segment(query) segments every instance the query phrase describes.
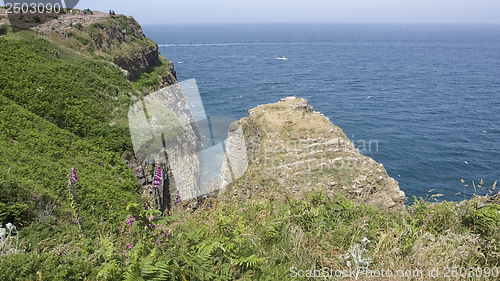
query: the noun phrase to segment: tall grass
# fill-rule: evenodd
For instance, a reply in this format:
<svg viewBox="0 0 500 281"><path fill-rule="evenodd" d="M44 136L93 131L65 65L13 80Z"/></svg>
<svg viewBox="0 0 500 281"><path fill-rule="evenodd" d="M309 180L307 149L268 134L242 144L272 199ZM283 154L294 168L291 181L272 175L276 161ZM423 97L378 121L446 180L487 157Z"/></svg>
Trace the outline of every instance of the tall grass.
<svg viewBox="0 0 500 281"><path fill-rule="evenodd" d="M209 199L197 210L189 210L185 204L163 218L153 211L141 211L140 205L129 205L128 212L133 219L124 220L121 224L104 226L92 239L79 239L77 228L51 237L59 241L48 248L44 243L31 247L30 251L4 258L0 266L0 276L18 276L21 272L30 278L38 278L38 272L45 278L62 271L70 264L81 264L65 277L70 279L84 276L89 279L110 280L201 280L286 280L291 278L291 268L314 271L326 267L335 270L346 270L349 266L343 256L364 241L364 259L370 260L369 266L371 270L389 269L394 272L420 269L426 272L431 268L491 268L500 266L499 247L500 215L498 205L491 204L479 209L475 200L454 204L450 203L434 204L419 198L405 211L389 212L340 197L330 198L314 191L301 200L290 198L258 199L242 204L238 198L224 196L217 199ZM59 253L59 260L51 259L49 253ZM21 261L29 258L32 262L27 267ZM451 280L442 276L432 280ZM483 277L470 280L495 280ZM72 240L66 236L73 232Z"/></svg>

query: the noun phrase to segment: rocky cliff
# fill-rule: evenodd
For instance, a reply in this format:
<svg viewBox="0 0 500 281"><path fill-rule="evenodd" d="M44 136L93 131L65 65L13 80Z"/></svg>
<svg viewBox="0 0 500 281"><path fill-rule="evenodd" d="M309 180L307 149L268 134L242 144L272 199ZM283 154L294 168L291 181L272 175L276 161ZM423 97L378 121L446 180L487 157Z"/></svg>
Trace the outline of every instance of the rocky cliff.
<svg viewBox="0 0 500 281"><path fill-rule="evenodd" d="M309 191L320 191L331 196L343 196L388 209L396 209L402 207L406 201L405 193L400 190L397 181L389 177L383 165L361 154L340 128L332 124L329 119L314 110L305 99L290 97L273 104L262 105L249 111L249 116L231 124L225 144L225 154L221 169L220 181L218 187L220 191L230 190L231 194L246 198L264 196L304 198ZM174 127L183 127L182 131L174 138L169 137L163 144L151 144L154 149L163 148L167 159L151 161L148 157L153 155L149 149L146 157L136 154L138 161L129 161L129 166L133 169L141 184L145 200L150 206L164 210L169 209L179 193L182 201L191 201L208 193L200 191L200 161L197 148L201 140L186 98L177 84L165 89L152 93L145 98L145 104L151 120L157 120L157 116L161 116L159 108L167 108L176 118L180 125L171 125L161 128L161 132L175 132ZM153 184L158 167L156 163L160 163L164 175L162 187L154 189ZM157 129L163 125L152 125ZM165 124L171 121L160 121Z"/></svg>
<svg viewBox="0 0 500 281"><path fill-rule="evenodd" d="M343 196L388 209L397 209L403 206L407 199L399 187L397 181L389 177L383 165L361 154L340 128L332 124L329 119L314 110L305 99L290 97L273 104L268 104L249 110L249 116L231 124L225 144L225 154L221 169L220 181L218 185L219 191L229 190L231 195L237 195L241 198L278 197L292 197L303 198L309 191L320 191L331 196ZM172 142L164 142L166 161L161 167L165 176L161 190L154 190L153 185L157 164L139 156L140 163L133 161L129 164L139 179L143 188L144 196L151 206L160 206L161 211L168 209L175 200L179 190L182 201L191 201L206 194L199 191L200 161L197 155L196 145L200 143L200 136L184 95L177 86L153 93L146 98L145 104L153 117L159 111L154 107L171 108L184 129L177 140ZM174 131L172 126L165 131Z"/></svg>
<svg viewBox="0 0 500 281"><path fill-rule="evenodd" d="M32 28L40 34L58 41L81 54L92 56L101 59L108 60L123 70L124 74L129 80L133 80L143 73L158 65L160 60L163 60L167 66L167 70L159 75L160 87L165 87L176 82L176 76L173 64L169 62L159 53L157 44L143 34L142 28L134 18L122 15L110 16L110 14L94 11L86 16L82 16L75 14L55 14L54 19L46 21Z"/></svg>
<svg viewBox="0 0 500 281"><path fill-rule="evenodd" d="M128 93L129 97L134 94L133 101L141 106L141 114L146 114L145 108L142 108L142 100L147 108L150 117L154 118L163 114L156 114L154 109L160 107L174 109L170 113L175 115L179 120L182 127L187 133L181 143L171 142L178 145L174 148L170 148L170 161L150 161L139 156L135 160L131 153L123 153L122 158L134 172L137 178L146 208L167 209L176 198L177 188L186 189L187 179L176 184L174 179L178 169L172 169L170 163L176 163L180 161L172 151L180 151L186 154L196 147L196 127L191 115L186 97L182 93L178 85L174 65L159 53L157 44L145 36L141 27L134 18L121 15L111 16L107 13L95 11L84 16L74 11L74 13L58 14L53 14L39 23L28 26L42 37L67 50L77 55L98 61L105 61L114 67L119 68L125 77L134 84L138 93ZM0 9L0 26L7 27L7 32L14 32L9 23L9 19L5 16L5 9ZM162 186L154 189L154 183L158 168L158 163L162 172ZM196 167L197 159L187 157L187 161ZM184 175L190 175L193 181L196 173L179 172ZM54 58L59 56L58 52L54 52ZM29 15L22 15L25 21ZM153 143L161 148L161 144Z"/></svg>
<svg viewBox="0 0 500 281"><path fill-rule="evenodd" d="M265 191L281 196L302 196L309 191L320 190L331 195L341 195L386 208L399 208L407 201L404 192L399 189L397 181L389 177L383 165L361 154L340 128L332 124L329 119L313 109L305 99L290 97L273 104L262 105L249 111L249 117L241 119L233 128L242 127L245 139L240 145L228 146L226 157L231 158L232 170L240 170L248 164L248 169L243 177L236 181L232 187L233 192L251 197ZM221 188L226 188L225 180L232 171L226 166L222 171ZM229 137L240 138L238 130L232 129ZM247 157L233 157L241 154L242 148L247 150Z"/></svg>
<svg viewBox="0 0 500 281"><path fill-rule="evenodd" d="M226 153L222 166L219 190L230 186L235 192L251 197L265 191L286 196L301 196L310 190L322 190L327 193L345 196L388 208L400 207L407 200L396 181L388 176L382 165L362 155L342 131L321 114L317 112L303 99L287 98L273 104L263 105L249 111L249 116L232 125L225 145ZM120 69L129 81L148 80L142 91L146 108L136 108L136 113L143 112L144 116L141 120L153 120L156 116L163 116L155 108L162 108L170 110L165 116L174 116L183 132L174 141L157 143L161 138L157 137L150 146L154 148L163 147L166 157L164 161L152 161L139 157L134 161L128 156L123 157L137 176L145 201L151 208L168 209L175 200L179 190L185 198L194 198L199 186L200 164L196 154L201 139L186 98L177 84L176 73L173 64L160 55L157 44L144 35L140 26L132 17L110 15L103 13L95 12L90 16L62 15L35 28L41 35L82 55L109 62ZM159 162L164 185L157 189L153 187ZM168 135L169 128L163 128L164 136ZM139 107L143 106L142 102L135 102ZM146 94L147 89L152 93Z"/></svg>
<svg viewBox="0 0 500 281"><path fill-rule="evenodd" d="M197 149L200 142L200 136L186 97L183 93L179 83L177 83L149 94L141 101L136 102L129 110L129 125L136 159L129 162L129 167L133 170L141 185L144 199L149 206L163 211L171 207L171 202L175 202L177 196L186 199L194 198L200 186L200 171L199 166L200 162L197 155ZM154 183L158 174L157 170L161 168L161 185L156 187Z"/></svg>

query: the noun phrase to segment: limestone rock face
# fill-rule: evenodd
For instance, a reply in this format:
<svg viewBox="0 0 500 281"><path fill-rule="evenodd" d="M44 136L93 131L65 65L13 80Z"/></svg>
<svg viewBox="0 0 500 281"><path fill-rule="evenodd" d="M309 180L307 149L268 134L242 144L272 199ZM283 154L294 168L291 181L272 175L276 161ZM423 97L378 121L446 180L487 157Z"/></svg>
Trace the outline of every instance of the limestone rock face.
<svg viewBox="0 0 500 281"><path fill-rule="evenodd" d="M127 56L123 56L115 58L114 63L122 69L128 71L128 79L133 79L147 70L149 67L156 66L157 62L159 58L158 46L152 46L147 49L137 52L132 53Z"/></svg>
<svg viewBox="0 0 500 281"><path fill-rule="evenodd" d="M91 14L84 16L65 14L52 14L47 20L43 20L43 24L38 24L33 28L41 34L46 34L53 32L64 39L79 37L85 43L82 51L89 48L95 51L102 51L101 55L111 52L114 55L108 55L113 64L119 67L128 79L133 79L148 70L148 68L156 66L160 60L168 61L158 53L158 45L144 35L142 28L134 18L121 15L111 17L109 14L95 11ZM169 63L170 71L161 77L159 88L165 87L176 82L176 74L172 63ZM0 24L5 21L1 15L6 12L4 9L0 9ZM69 27L69 21L74 25Z"/></svg>
<svg viewBox="0 0 500 281"><path fill-rule="evenodd" d="M276 103L259 106L249 111L249 117L241 119L235 127L241 127L244 135L247 152L246 158L238 156L241 149L241 141L226 150L226 156L234 167L240 167L249 162L248 170L243 178L239 180L235 186L241 192L251 195L263 189L277 188L280 193L299 195L312 190L320 190L332 195L341 195L385 208L394 208L403 206L406 201L405 193L400 190L397 181L389 177L383 165L368 157L363 156L353 143L343 132L340 128L332 124L329 119L319 112L315 112L305 99L289 97ZM238 138L239 130L231 130L229 137ZM226 176L230 174L229 168L222 169Z"/></svg>
<svg viewBox="0 0 500 281"><path fill-rule="evenodd" d="M222 190L226 188L226 186L242 176L246 171L248 167L248 162L247 149L245 139L242 128L240 122L235 122L230 125L225 151L224 160L221 170L220 187Z"/></svg>
<svg viewBox="0 0 500 281"><path fill-rule="evenodd" d="M339 128L331 123L329 119L314 110L305 99L290 97L273 104L262 105L249 111L249 116L231 124L227 138L224 142L225 152L220 174L220 182L214 187L224 191L230 185L236 192L245 194L250 197L258 193L269 192L285 196L301 197L310 191L320 191L332 196L344 196L384 208L391 209L402 207L406 201L405 193L400 190L397 181L389 177L383 165L363 155ZM144 196L151 208L168 209L175 200L178 192L181 196L181 201L192 200L208 192L201 191L199 147L201 138L187 99L177 84L151 94L144 99L154 136L163 131L164 143L160 143L158 138L148 138L144 141L133 139L134 145L138 144L142 148L138 150L134 147L139 162L129 161L129 165L134 171L142 187ZM162 171L163 185L157 189L152 188L155 175L158 168L158 162ZM155 112L160 112L166 118L161 120L156 119ZM128 119L136 119L141 125L145 118L132 117ZM168 130L155 124L170 124ZM140 108L132 108L130 112L140 112ZM164 160L154 155L166 155ZM131 122L131 132L136 126ZM148 156L142 158L141 151ZM166 107L169 112L162 112Z"/></svg>
<svg viewBox="0 0 500 281"><path fill-rule="evenodd" d="M129 167L133 169L141 185L145 199L149 207L164 210L170 208L171 202L175 202L178 192L182 199L191 199L200 187L200 171L197 150L200 138L197 127L190 109L188 101L179 84L177 83L152 93L145 97L143 102L137 101L129 110L129 125L135 154L137 161L129 161ZM162 185L158 188L153 187L159 164L162 172ZM148 115L146 119L146 110Z"/></svg>

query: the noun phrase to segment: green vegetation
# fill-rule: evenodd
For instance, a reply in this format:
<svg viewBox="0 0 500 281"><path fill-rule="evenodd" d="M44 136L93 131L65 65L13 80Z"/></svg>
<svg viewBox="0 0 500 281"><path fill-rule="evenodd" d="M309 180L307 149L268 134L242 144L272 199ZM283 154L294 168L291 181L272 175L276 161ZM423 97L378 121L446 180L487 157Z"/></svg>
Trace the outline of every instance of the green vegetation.
<svg viewBox="0 0 500 281"><path fill-rule="evenodd" d="M119 152L131 149L130 138L127 134L126 117L128 106L131 102L130 96L136 91L131 83L124 78L120 70L106 62L91 59L75 54L56 45L47 40L26 32L21 34L15 34L21 39L0 39L0 74L1 94L33 113L62 128L83 138L88 138L91 142L102 143L109 149ZM116 126L109 126L108 122L117 122Z"/></svg>
<svg viewBox="0 0 500 281"><path fill-rule="evenodd" d="M27 30L13 34L4 29L6 36L0 38L0 224L14 223L21 233L18 253L0 257L0 280L289 280L292 266L302 270L328 268L346 270L350 266L343 257L360 242L367 243L365 255L371 269L405 270L453 267L500 267L500 209L497 197L478 197L464 202L431 204L429 200L416 197L407 210L388 211L316 190L303 192L297 197L281 190L276 178L268 177L262 167L251 168L216 199L210 197L193 209L190 203L181 204L162 216L157 210L143 210L136 178L120 156L132 153L127 116L129 106L142 98L141 90L158 88L158 76L168 72L168 62L161 58L158 64L130 82L112 62L117 57L131 59L136 51L147 50L153 43L149 39L133 36L125 42L111 41L114 47L101 49L107 39L103 30L113 28L133 32L137 22L118 15L107 21L87 26L77 26L62 39L50 33L44 39ZM352 184L352 169L321 168L314 177L304 175L313 185L324 180ZM288 134L291 124L302 124L293 140L302 137L312 130L326 132L330 128L318 128L319 122L302 123L298 120L284 121L275 133ZM183 131L171 112L165 112L165 121L173 130L163 136L164 140L175 137ZM252 135L258 126L267 126L269 122L242 124L245 135ZM263 187L249 198L244 192L254 184ZM71 168L75 168L79 181L73 180L70 189L67 176L72 176ZM276 156L278 160L288 160L281 151ZM253 150L263 143L256 141L251 144ZM487 277L478 280L495 279Z"/></svg>
<svg viewBox="0 0 500 281"><path fill-rule="evenodd" d="M75 188L82 214L88 224L97 223L102 220L115 222L123 217L125 212L120 206L132 202L139 202L139 197L136 191L136 180L132 172L120 158L118 154L108 151L100 146L96 146L94 142L83 140L74 134L56 126L0 95L0 152L2 156L0 160L0 182L2 186L2 201L9 200L0 204L5 210L0 209L0 214L7 213L6 218L21 225L27 225L32 222L36 212L34 205L38 205L40 209L36 215L40 217L53 215L63 221L68 220L71 215L71 208L66 176L70 167L75 167L80 176L80 181ZM52 212L46 212L45 207L51 202L58 207Z"/></svg>
<svg viewBox="0 0 500 281"><path fill-rule="evenodd" d="M169 72L170 70L167 59L160 59L156 66L150 68L140 76L133 79L132 81L134 85L137 89L142 89L157 90L159 83L158 76L162 76Z"/></svg>
<svg viewBox="0 0 500 281"><path fill-rule="evenodd" d="M138 191L137 180L120 156L133 154L127 118L129 106L143 94L123 75L122 71L90 46L91 40L83 34L86 29L113 28L113 21L121 21L120 26L128 22L130 26L123 29L131 32L137 23L132 19L120 17L101 24L96 24L90 27L78 26L63 39L52 33L42 38L33 31L23 31L12 34L10 27L2 26L2 34L6 34L0 40L0 224L13 223L22 231L21 238L25 241L24 250L29 254L33 246L42 241L45 247L54 247L57 242L80 235L78 227L71 221L75 219L75 209L82 215L82 227L86 237L96 238L101 228L122 221L127 214L124 205L141 202L141 196ZM75 168L81 180L73 186L75 194L74 201L69 190L66 176L70 167ZM154 71L168 71L166 64L160 64ZM138 45L153 41L144 37L144 42L134 43ZM60 273L54 272L54 278L59 280ZM87 43L87 53L80 50ZM123 53L130 50L124 46Z"/></svg>
<svg viewBox="0 0 500 281"><path fill-rule="evenodd" d="M476 200L455 204L446 203L434 205L423 199L416 199L407 211L388 212L340 197L330 198L321 193L311 192L302 200L290 198L260 198L241 204L237 197L226 195L216 200L209 200L200 208L195 211L185 211L183 207L175 210L169 217L158 217L159 211L143 211L136 203L127 207L130 216L120 224L99 227L100 231L90 238L81 239L75 228L53 228L47 227L21 232L32 240L29 250L19 254L3 257L0 266L0 275L9 280L15 276L31 279L55 280L59 278L74 280L86 278L92 280L288 280L292 266L304 270L327 267L340 270L349 268L343 259L338 258L366 237L370 241L364 255L372 260L368 268L399 270L453 267L494 267L500 265L497 249L499 245L500 215L496 204L478 208ZM49 240L41 240L45 235L51 235ZM483 232L493 236L486 237Z"/></svg>
<svg viewBox="0 0 500 281"><path fill-rule="evenodd" d="M5 25L0 25L0 35L4 35L7 34L8 30L8 29L7 25L3 24Z"/></svg>

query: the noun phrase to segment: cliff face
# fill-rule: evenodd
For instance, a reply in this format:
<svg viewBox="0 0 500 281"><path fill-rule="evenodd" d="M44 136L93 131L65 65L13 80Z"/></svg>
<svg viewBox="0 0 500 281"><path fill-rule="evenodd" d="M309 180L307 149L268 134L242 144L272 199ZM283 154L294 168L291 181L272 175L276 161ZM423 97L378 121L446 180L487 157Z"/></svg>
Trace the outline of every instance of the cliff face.
<svg viewBox="0 0 500 281"><path fill-rule="evenodd" d="M89 45L94 51L98 51L110 55L114 63L122 69L126 71L127 78L132 80L152 67L156 66L160 57L157 44L148 38L143 34L142 27L132 17L120 16L113 16L103 21L92 23L87 26L76 26L77 29L88 34L90 41Z"/></svg>
<svg viewBox="0 0 500 281"><path fill-rule="evenodd" d="M128 116L130 129L136 160L129 162L129 167L133 169L142 187L143 197L150 207L162 210L169 209L171 205L176 199L177 195L184 199L195 198L200 186L200 163L197 153L198 146L200 141L200 136L186 97L177 83L149 94L142 101L138 101L130 108ZM154 188L154 181L159 167L162 171L162 185Z"/></svg>
<svg viewBox="0 0 500 281"><path fill-rule="evenodd" d="M226 153L222 166L219 188L224 189L231 184L240 192L251 196L263 190L299 196L310 190L321 190L330 194L338 194L388 208L400 206L405 203L406 198L395 180L389 177L382 165L360 154L353 144L338 127L334 126L327 118L317 112L303 99L287 98L275 104L263 105L249 111L249 116L231 126L226 144ZM133 18L124 16L111 16L96 12L88 17L65 15L36 27L38 32L83 55L107 61L120 68L127 78L134 81L143 74L154 76L153 88L163 88L146 96L144 100L149 117L154 119L156 107L168 108L183 129L183 135L165 145L153 143L152 147L163 147L167 156L164 161L152 161L138 157L138 161L128 161L138 179L146 201L151 207L166 210L174 200L179 190L185 198L194 198L199 186L200 164L196 154L196 147L201 141L185 96L178 86L174 66L158 53L158 45L144 35L140 26ZM162 170L164 186L158 189L153 189L154 176L159 162ZM71 19L72 28L68 23Z"/></svg>
<svg viewBox="0 0 500 281"><path fill-rule="evenodd" d="M231 191L244 197L265 196L290 197L303 198L309 191L319 191L332 196L343 196L388 209L396 209L402 207L406 201L405 193L400 190L397 182L388 175L382 164L362 155L340 128L334 125L323 115L313 110L306 100L290 97L273 104L262 105L249 111L249 116L231 124L225 144L225 154L221 169L220 181L218 187L222 191L229 187ZM158 166L147 158L154 154L145 145L148 157L143 157L135 151L139 161L129 163L141 183L144 197L151 207L158 207L162 210L168 209L175 200L178 191L183 201L194 199L207 192L200 192L200 160L197 155L196 147L200 142L200 136L185 96L177 84L163 90L155 92L146 97L145 104L151 120L156 118L158 107L170 109L183 129L181 133L163 144L151 144L153 148L163 147L166 157L165 162L159 160L164 176L164 185L157 190L153 188L154 176ZM160 131L175 131L172 126Z"/></svg>
<svg viewBox="0 0 500 281"><path fill-rule="evenodd" d="M174 65L159 53L158 45L144 35L142 28L134 18L122 15L112 16L106 13L95 11L91 14L84 16L67 14L61 15L54 19L38 25L33 28L42 36L57 44L75 52L79 55L108 62L115 67L120 68L125 77L133 82L137 78L141 79L141 74L153 73L152 84L149 80L148 89L162 89L146 95L144 101L150 118L155 118L163 115L155 111L158 107L175 109L169 113L176 115L186 133L181 142L170 142L178 145L174 148L170 147L169 151L171 158L160 161L149 161L152 159L144 159L143 155L136 155L137 159L133 161L130 153L123 154L122 159L126 161L129 167L137 178L144 202L147 207L162 210L168 209L177 196L177 189L187 189L183 186L195 180L197 160L191 152L197 143L191 113L188 107L188 103L178 84ZM159 163L162 173L163 185L158 188L153 187ZM145 114L141 101L136 99L132 108L141 114ZM170 167L172 162L178 169L180 161L182 167L191 165L188 172ZM182 179L177 185L174 178L180 174ZM135 85L141 94L145 94L145 89ZM162 145L153 141L153 146L162 147ZM179 159L178 154L184 155L184 159ZM146 120L145 115L141 120Z"/></svg>
<svg viewBox="0 0 500 281"><path fill-rule="evenodd" d="M127 71L127 75L128 79L134 79L139 75L144 72L150 67L156 66L159 57L158 46L153 46L141 51L132 53L125 56L120 56L115 58L113 62L117 65L122 69Z"/></svg>
<svg viewBox="0 0 500 281"><path fill-rule="evenodd" d="M244 167L248 159L249 167L244 176L234 184L234 192L252 196L264 190L274 192L280 196L302 196L306 191L319 190L331 195L341 195L386 208L401 207L407 201L404 192L400 190L396 181L388 175L382 164L362 155L352 142L346 136L339 127L335 126L323 115L314 111L305 99L290 97L273 104L262 105L249 111L249 117L241 120L232 126L243 128L247 153L247 158L237 157L242 149L241 145L229 146L225 156L232 158L233 168ZM221 188L225 188L224 179L230 172L226 166L223 171ZM238 130L232 130L229 135L238 138Z"/></svg>
<svg viewBox="0 0 500 281"><path fill-rule="evenodd" d="M128 79L132 80L136 78L141 74L158 65L159 60L168 61L163 57L159 53L157 44L148 38L143 33L142 28L134 18L122 15L112 16L106 13L94 11L92 15L81 16L68 14L60 15L55 19L36 26L34 29L44 36L51 37L55 34L66 45L80 53L98 57L112 62L117 66L121 68ZM167 86L174 83L176 79L175 72L170 64L170 70L162 74L160 79L160 86Z"/></svg>

